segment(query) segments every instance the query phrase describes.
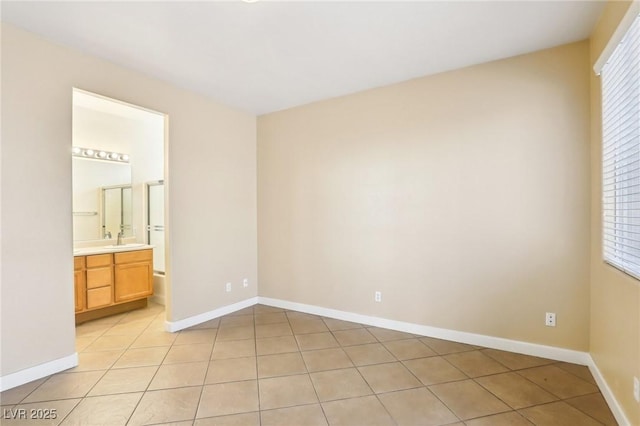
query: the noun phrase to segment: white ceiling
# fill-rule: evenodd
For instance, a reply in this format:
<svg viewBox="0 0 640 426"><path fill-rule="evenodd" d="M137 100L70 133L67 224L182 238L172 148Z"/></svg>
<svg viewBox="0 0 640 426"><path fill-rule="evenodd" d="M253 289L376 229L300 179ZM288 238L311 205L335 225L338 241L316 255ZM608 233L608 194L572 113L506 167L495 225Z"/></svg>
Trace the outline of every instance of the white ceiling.
<svg viewBox="0 0 640 426"><path fill-rule="evenodd" d="M534 51L588 38L604 5L598 1L464 1L290 2L260 1L252 4L237 0L224 2L58 2L2 1L1 20L62 43L256 114L266 113L426 75Z"/></svg>
<svg viewBox="0 0 640 426"><path fill-rule="evenodd" d="M122 102L83 91L78 89L74 89L73 94L73 108L78 107L113 115L123 118L140 121L147 121L151 123L162 123L164 116L160 113Z"/></svg>

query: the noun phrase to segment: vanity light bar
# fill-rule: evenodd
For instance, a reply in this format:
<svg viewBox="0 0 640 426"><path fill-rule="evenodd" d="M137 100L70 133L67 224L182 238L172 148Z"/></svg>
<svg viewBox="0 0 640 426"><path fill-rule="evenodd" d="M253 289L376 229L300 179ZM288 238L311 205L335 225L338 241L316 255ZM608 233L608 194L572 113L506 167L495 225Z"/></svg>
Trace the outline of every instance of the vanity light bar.
<svg viewBox="0 0 640 426"><path fill-rule="evenodd" d="M107 151L103 150L99 150L90 148L76 147L74 146L72 149L72 155L76 157L84 158L88 158L108 161L112 161L122 163L128 163L130 158L128 154Z"/></svg>

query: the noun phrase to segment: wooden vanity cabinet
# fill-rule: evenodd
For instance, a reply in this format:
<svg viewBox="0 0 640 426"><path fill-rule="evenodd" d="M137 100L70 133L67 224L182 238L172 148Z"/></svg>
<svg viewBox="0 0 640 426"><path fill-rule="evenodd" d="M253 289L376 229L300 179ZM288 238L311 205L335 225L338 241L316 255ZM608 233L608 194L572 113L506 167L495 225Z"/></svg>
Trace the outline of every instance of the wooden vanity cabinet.
<svg viewBox="0 0 640 426"><path fill-rule="evenodd" d="M149 296L153 293L153 278L152 255L152 250L144 250L114 253L115 261L115 302L122 302Z"/></svg>
<svg viewBox="0 0 640 426"><path fill-rule="evenodd" d="M76 323L128 310L146 306L146 298L153 294L153 249L138 250L81 256L74 257L74 279Z"/></svg>

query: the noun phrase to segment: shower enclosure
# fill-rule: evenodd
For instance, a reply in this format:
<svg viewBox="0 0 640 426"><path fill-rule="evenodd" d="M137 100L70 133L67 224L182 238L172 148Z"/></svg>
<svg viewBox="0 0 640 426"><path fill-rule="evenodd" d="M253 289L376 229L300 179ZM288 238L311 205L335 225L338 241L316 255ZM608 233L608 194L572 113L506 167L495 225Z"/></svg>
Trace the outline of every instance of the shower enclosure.
<svg viewBox="0 0 640 426"><path fill-rule="evenodd" d="M164 181L147 182L147 238L148 244L154 245L154 254L153 261L154 275L164 275L165 271L165 237L164 214Z"/></svg>

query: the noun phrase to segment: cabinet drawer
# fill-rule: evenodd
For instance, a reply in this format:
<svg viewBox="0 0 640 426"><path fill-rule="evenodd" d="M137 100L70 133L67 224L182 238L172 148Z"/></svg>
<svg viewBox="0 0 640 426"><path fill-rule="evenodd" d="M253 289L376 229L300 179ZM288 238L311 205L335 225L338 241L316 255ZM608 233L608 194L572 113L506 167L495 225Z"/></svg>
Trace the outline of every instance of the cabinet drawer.
<svg viewBox="0 0 640 426"><path fill-rule="evenodd" d="M111 265L106 267L90 269L86 269L86 284L88 289L106 286L111 286L113 281L112 276L112 269Z"/></svg>
<svg viewBox="0 0 640 426"><path fill-rule="evenodd" d="M112 262L112 254L101 254L99 255L94 255L86 256L86 267L88 268L104 266L109 266Z"/></svg>
<svg viewBox="0 0 640 426"><path fill-rule="evenodd" d="M84 268L85 266L85 257L83 256L76 256L78 257L74 257L74 270L79 270Z"/></svg>
<svg viewBox="0 0 640 426"><path fill-rule="evenodd" d="M136 262L150 261L153 257L151 248L146 250L141 250L115 253L115 263L118 264Z"/></svg>
<svg viewBox="0 0 640 426"><path fill-rule="evenodd" d="M87 309L110 305L112 302L112 289L111 285L106 287L91 289L87 290Z"/></svg>

